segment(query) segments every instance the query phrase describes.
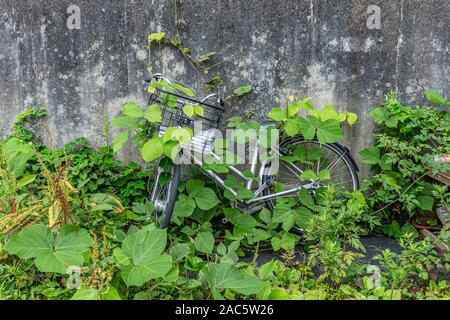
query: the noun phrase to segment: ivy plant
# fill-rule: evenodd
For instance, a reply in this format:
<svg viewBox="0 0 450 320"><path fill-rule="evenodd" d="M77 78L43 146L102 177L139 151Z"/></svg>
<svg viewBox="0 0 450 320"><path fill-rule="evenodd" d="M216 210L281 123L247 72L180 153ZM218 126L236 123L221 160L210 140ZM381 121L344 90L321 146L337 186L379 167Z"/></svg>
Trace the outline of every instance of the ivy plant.
<svg viewBox="0 0 450 320"><path fill-rule="evenodd" d="M389 93L382 106L374 108L370 113L378 128L378 132L374 135L376 144L361 151L363 162L371 165L374 176L364 184L364 189L370 189L369 204L379 213L393 213L398 220L402 223L419 213L432 210L439 199L432 192L433 188L429 181L424 180L427 175L448 171L447 165L434 161L436 156L450 152L450 133L449 128L450 114L435 107L425 107L415 108L402 104L396 97L394 93ZM446 106L446 100L434 91L429 91L425 94L431 102ZM385 230L400 230L400 227L392 229L391 227Z"/></svg>
<svg viewBox="0 0 450 320"><path fill-rule="evenodd" d="M307 141L316 138L319 142L324 144L329 143L335 143L343 138L342 131L339 123L346 121L352 126L356 121L357 117L355 113L345 112L340 114L330 105L325 106L323 110L315 109L310 97L301 100L293 96L289 100L286 108L277 107L271 110L268 115L270 119L277 121L282 129L288 137L293 137L301 133ZM304 116L299 115L300 109L310 111L310 115Z"/></svg>

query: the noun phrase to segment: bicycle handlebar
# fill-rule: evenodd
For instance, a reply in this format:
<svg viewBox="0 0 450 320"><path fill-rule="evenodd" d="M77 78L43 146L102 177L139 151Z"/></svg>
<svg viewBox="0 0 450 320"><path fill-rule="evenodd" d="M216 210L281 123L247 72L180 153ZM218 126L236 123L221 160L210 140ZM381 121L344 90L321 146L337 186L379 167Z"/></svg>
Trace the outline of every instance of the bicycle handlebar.
<svg viewBox="0 0 450 320"><path fill-rule="evenodd" d="M160 73L156 73L152 75L152 79L159 80L157 81L164 80L170 85L173 83L177 83L183 86L188 88L196 95L194 91L195 90L193 90L183 83L178 81L172 81L169 79L165 77ZM204 102L205 102L215 97L219 97L217 102L221 105L223 105L223 100L216 92L205 97L201 100L199 101ZM174 89L177 91L179 90Z"/></svg>

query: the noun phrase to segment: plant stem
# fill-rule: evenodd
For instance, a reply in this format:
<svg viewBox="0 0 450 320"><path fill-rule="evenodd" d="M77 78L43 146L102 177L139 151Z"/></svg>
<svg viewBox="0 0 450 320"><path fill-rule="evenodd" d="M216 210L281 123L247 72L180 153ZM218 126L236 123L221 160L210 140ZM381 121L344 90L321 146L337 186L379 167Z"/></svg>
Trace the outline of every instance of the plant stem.
<svg viewBox="0 0 450 320"><path fill-rule="evenodd" d="M411 185L407 187L399 197L391 202L380 209L372 213L373 215L378 213L384 210L389 207L393 204L395 203L418 182L428 174L429 173L425 173L414 181Z"/></svg>

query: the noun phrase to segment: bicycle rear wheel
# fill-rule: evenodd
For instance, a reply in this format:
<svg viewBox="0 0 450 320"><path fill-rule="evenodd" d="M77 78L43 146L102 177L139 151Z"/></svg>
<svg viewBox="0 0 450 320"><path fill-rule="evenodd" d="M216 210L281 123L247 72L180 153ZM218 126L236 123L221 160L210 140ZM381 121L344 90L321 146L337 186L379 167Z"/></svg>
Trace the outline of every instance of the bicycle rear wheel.
<svg viewBox="0 0 450 320"><path fill-rule="evenodd" d="M152 191L149 198L154 207L153 218L156 225L164 229L169 227L177 196L181 173L181 166L179 165L162 166L160 165L151 189Z"/></svg>
<svg viewBox="0 0 450 320"><path fill-rule="evenodd" d="M270 164L265 166L262 178L262 185L267 184L268 186L263 192L264 196L276 193L276 188L281 186L286 189L298 188L313 183L319 188L327 183L333 183L339 185L344 189L349 190L355 190L359 189L359 184L357 168L349 152L343 147L337 144L321 144L317 141L305 141L302 136L288 140L280 145L279 152L280 159L278 170L272 174ZM305 170L311 170L316 174L327 169L331 177L325 181L319 181L303 180L299 177ZM276 199L265 202L268 209L273 210L275 206Z"/></svg>

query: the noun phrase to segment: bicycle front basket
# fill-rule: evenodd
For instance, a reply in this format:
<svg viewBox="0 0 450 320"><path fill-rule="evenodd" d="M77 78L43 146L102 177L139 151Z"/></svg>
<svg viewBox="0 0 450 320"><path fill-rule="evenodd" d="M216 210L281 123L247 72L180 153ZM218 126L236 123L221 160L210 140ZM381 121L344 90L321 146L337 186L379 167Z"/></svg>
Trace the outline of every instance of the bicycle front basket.
<svg viewBox="0 0 450 320"><path fill-rule="evenodd" d="M171 92L158 88L157 88L156 92L150 96L150 104L156 103L160 106L162 113L162 118L161 127L187 127L194 128L194 122L198 121L202 123L202 129L205 130L218 128L219 123L221 119L224 110L221 106L199 101L189 97L183 96L177 93ZM192 114L192 118L188 116Z"/></svg>

